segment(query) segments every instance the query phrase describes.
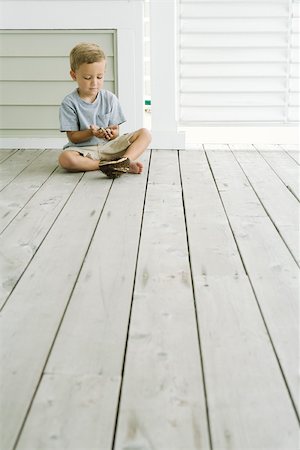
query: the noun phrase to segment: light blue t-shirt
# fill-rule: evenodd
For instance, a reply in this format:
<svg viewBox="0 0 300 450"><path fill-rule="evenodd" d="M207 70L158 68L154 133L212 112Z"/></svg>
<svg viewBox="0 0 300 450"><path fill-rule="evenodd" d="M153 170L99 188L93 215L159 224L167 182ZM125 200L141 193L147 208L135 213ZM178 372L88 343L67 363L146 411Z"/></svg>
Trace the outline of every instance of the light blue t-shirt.
<svg viewBox="0 0 300 450"><path fill-rule="evenodd" d="M101 90L93 103L89 103L81 99L76 89L65 97L62 102L59 112L60 124L60 131L76 131L89 129L91 124L106 128L111 125L119 125L126 121L118 99L114 94L106 90ZM90 139L76 144L69 141L64 147L65 148L72 146L78 146L78 147L95 145L107 143L107 140L92 136Z"/></svg>

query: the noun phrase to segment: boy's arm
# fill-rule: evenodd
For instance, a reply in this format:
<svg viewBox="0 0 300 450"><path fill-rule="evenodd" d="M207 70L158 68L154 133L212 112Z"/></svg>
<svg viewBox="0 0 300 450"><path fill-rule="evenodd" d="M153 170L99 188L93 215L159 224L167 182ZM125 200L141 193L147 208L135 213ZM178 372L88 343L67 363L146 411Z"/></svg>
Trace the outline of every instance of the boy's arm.
<svg viewBox="0 0 300 450"><path fill-rule="evenodd" d="M92 127L96 127L92 125L90 129L74 131L67 131L67 135L70 141L75 144L89 140L92 136L96 136L96 137L108 139L107 135L108 135L107 131L104 129L99 129L96 126L97 130L97 134L95 134L95 132ZM112 139L112 137L109 138Z"/></svg>
<svg viewBox="0 0 300 450"><path fill-rule="evenodd" d="M66 132L69 140L73 143L75 144L86 141L86 140L90 139L93 135L90 129L85 129L87 130L73 131L68 131Z"/></svg>

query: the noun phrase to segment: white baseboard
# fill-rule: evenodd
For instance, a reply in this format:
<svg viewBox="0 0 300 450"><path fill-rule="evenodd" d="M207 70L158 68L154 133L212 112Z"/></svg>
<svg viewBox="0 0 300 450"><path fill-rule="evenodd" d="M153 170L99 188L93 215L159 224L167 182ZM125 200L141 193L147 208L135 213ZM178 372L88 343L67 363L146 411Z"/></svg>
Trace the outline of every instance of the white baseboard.
<svg viewBox="0 0 300 450"><path fill-rule="evenodd" d="M154 149L187 149L196 147L202 144L274 144L297 145L300 141L298 127L212 127L200 127L180 128L178 132L174 132L152 131L152 141L150 147ZM0 138L0 148L53 148L62 149L68 140L64 138L38 137L20 137L16 138L4 137Z"/></svg>
<svg viewBox="0 0 300 450"><path fill-rule="evenodd" d="M45 148L53 148L62 149L67 142L68 141L64 138L38 137L31 138L29 137L9 138L7 137L0 137L0 148L17 148L22 149Z"/></svg>
<svg viewBox="0 0 300 450"><path fill-rule="evenodd" d="M194 147L200 144L216 144L220 143L225 144L299 144L299 128L295 126L291 127L271 127L273 126L265 127L266 126L258 127L247 126L239 127L221 127L208 126L204 127L179 128L186 132L186 148Z"/></svg>
<svg viewBox="0 0 300 450"><path fill-rule="evenodd" d="M152 137L151 148L156 149L185 149L185 132L181 131L182 132L169 132L157 131L151 130Z"/></svg>

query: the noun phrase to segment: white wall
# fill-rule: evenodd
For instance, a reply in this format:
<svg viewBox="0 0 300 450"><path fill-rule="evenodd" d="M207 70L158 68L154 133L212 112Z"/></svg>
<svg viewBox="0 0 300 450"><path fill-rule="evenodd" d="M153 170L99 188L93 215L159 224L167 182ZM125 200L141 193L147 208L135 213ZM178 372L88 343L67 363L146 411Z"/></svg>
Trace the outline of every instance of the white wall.
<svg viewBox="0 0 300 450"><path fill-rule="evenodd" d="M119 97L128 119L126 127L122 131L137 129L143 125L144 95L143 62L143 0L77 1L43 1L1 1L1 10L0 29L98 29L113 28L118 30L118 49ZM185 148L186 142L185 133L180 129L177 115L178 109L177 68L177 0L151 0L151 79L153 148ZM197 136L199 143L234 142L295 143L298 139L298 127L233 127L212 127L201 127ZM0 147L34 147L38 146L57 147L61 146L61 142L29 139L25 140L0 139Z"/></svg>
<svg viewBox="0 0 300 450"><path fill-rule="evenodd" d="M0 29L117 29L118 81L118 95L127 119L126 125L122 126L122 132L138 129L143 125L144 86L143 84L143 0L126 1L124 0L98 1L12 1L1 2L1 10ZM34 147L38 146L59 147L64 143L66 139L42 139L21 139L1 138L0 147Z"/></svg>
<svg viewBox="0 0 300 450"><path fill-rule="evenodd" d="M270 124L258 123L245 126L241 123L231 123L226 126L220 124L196 126L180 128L178 114L179 108L178 99L179 90L177 85L179 68L178 59L179 61L177 38L178 40L178 21L177 2L172 0L150 0L151 4L151 86L152 108L153 147L160 148L184 148L189 146L190 142L201 144L202 143L287 143L291 144L299 142L299 129L298 125ZM189 7L193 9L193 2L189 2ZM208 5L209 1L204 3Z"/></svg>

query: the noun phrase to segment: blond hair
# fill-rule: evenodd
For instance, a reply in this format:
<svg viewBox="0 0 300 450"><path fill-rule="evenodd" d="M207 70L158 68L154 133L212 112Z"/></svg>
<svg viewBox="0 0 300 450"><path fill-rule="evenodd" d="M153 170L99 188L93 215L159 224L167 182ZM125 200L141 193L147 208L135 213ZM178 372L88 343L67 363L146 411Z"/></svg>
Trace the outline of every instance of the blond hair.
<svg viewBox="0 0 300 450"><path fill-rule="evenodd" d="M91 64L89 63L99 62L106 59L105 53L103 51L97 44L89 43L80 43L73 48L70 53L70 62L71 70L76 71L80 65L86 63Z"/></svg>

